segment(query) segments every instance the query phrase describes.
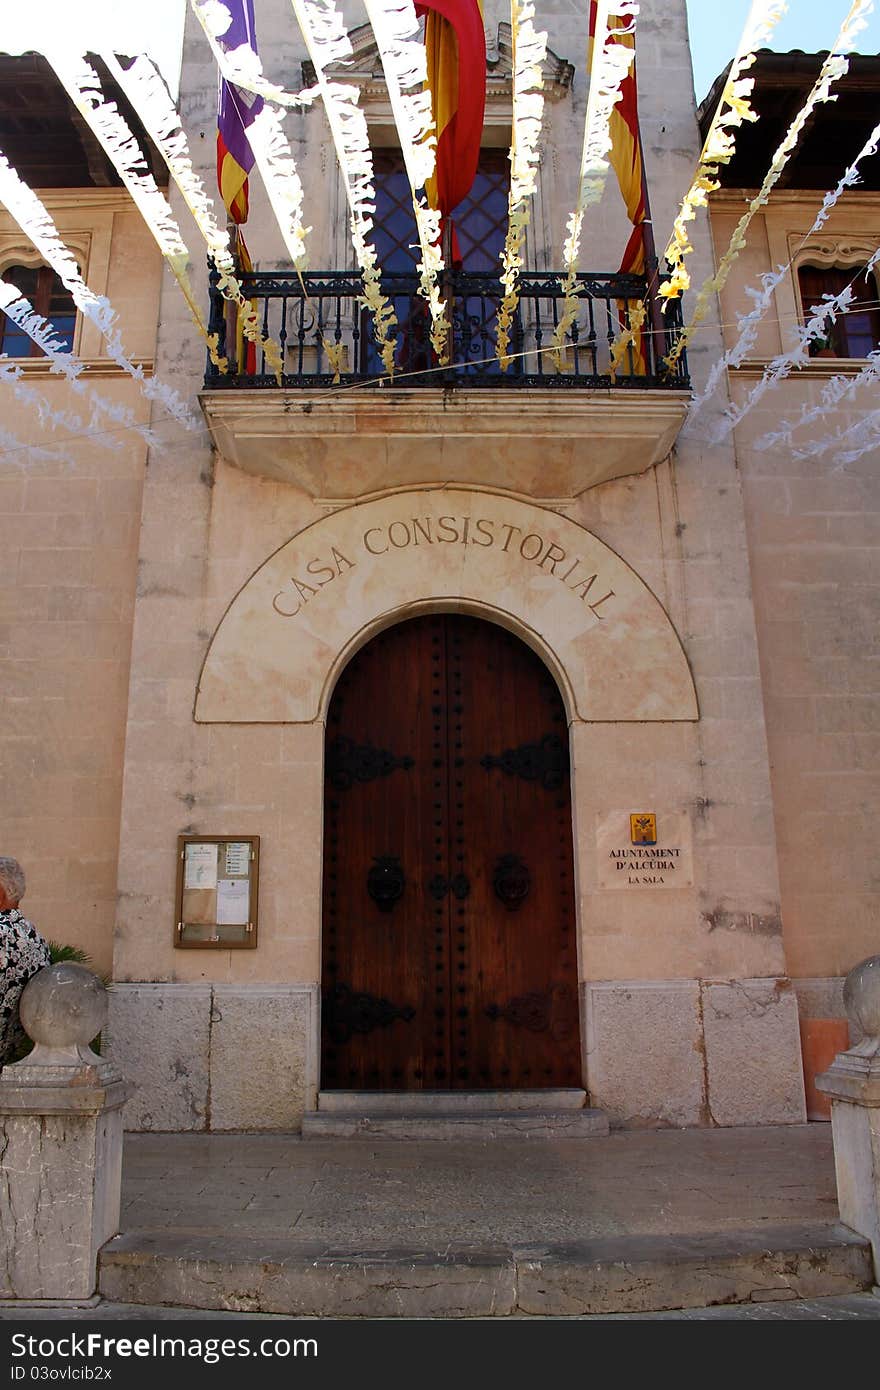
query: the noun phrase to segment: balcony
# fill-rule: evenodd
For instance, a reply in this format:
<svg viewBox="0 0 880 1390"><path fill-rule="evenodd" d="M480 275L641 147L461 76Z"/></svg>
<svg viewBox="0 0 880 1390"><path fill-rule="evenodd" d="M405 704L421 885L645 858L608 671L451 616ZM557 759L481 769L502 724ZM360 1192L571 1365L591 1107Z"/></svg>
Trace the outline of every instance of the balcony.
<svg viewBox="0 0 880 1390"><path fill-rule="evenodd" d="M577 277L578 314L557 360L551 350L563 303L562 275L524 273L509 348L513 360L504 372L496 358L496 322L503 289L494 276L464 272L447 274L442 288L450 323L451 363L439 365L430 348L427 316L414 273L384 274L381 285L394 306L398 324L394 378L385 375L373 342L370 321L359 300L360 276L345 272L258 272L241 275L242 291L257 305L263 333L281 346L284 368L280 383L262 355L223 374L209 362L202 402L218 451L243 470L298 484L316 499L353 500L391 487L458 482L495 487L546 500L566 500L608 479L644 472L668 454L686 414L689 383L684 355L671 372L662 364L680 329L680 306L675 303L656 331L641 334L641 353L629 346L615 373L610 370L611 349L633 306L646 298L644 279L616 274L582 274ZM211 326L228 356L226 307L211 276ZM340 371L337 379L327 357L326 344L339 351Z"/></svg>

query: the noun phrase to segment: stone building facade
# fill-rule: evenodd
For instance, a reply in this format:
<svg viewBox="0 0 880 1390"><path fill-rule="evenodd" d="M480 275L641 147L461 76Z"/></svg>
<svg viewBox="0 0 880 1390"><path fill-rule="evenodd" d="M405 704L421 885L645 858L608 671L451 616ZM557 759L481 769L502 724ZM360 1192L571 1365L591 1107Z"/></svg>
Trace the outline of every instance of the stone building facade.
<svg viewBox="0 0 880 1390"><path fill-rule="evenodd" d="M209 377L184 304L121 192L85 188L56 195L61 231L89 239L89 283L98 273L146 360L204 412L202 433L169 430L162 450L130 444L105 457L80 440L72 466L3 464L16 559L7 625L4 842L30 869L32 914L52 937L73 937L113 970L111 1047L139 1089L128 1109L131 1128L163 1130L298 1129L325 1089L321 982L327 966L329 712L342 675L373 640L411 619L453 614L501 627L542 661L562 696L570 751L579 1085L615 1125L674 1126L800 1123L806 1115L799 1018L838 1018L840 977L877 946L869 829L876 617L876 454L847 471L751 447L770 421L795 410L840 363L810 366L718 444L709 437L730 397L720 390L696 428L684 427L688 388L638 384L406 385L340 390L324 383L223 387ZM641 120L654 223L663 237L701 150L683 0L643 0L638 55ZM530 270L556 270L573 198L585 104L583 20L552 1L541 8L552 52L540 185L527 251ZM185 949L178 924L179 835L259 840L259 926L256 949ZM734 278L689 347L689 376L698 391L723 348L755 272L806 252L798 242L822 193L785 190L756 224ZM286 122L306 187L315 270L350 270L342 195L322 111L313 107ZM198 26L187 24L180 109L211 177L216 74ZM877 243L877 194L851 192L823 234L821 254L836 262ZM491 65L486 145L505 144L511 111L500 5L485 5ZM612 186L587 226L585 269L617 265L627 226ZM260 6L261 46L271 77L301 72L285 2ZM757 360L730 377L735 401L801 315L794 277L779 293ZM276 230L253 187L248 242L258 270L289 270ZM387 104L365 42L354 65L376 143L390 144ZM743 196L726 188L712 202L712 237L720 247ZM690 270L696 285L713 269L708 219L698 219ZM82 348L103 388L134 396L130 382L111 379L83 329ZM654 817L656 830L639 836L632 817ZM528 1024L510 1047L529 1048ZM17 235L4 221L0 249Z"/></svg>

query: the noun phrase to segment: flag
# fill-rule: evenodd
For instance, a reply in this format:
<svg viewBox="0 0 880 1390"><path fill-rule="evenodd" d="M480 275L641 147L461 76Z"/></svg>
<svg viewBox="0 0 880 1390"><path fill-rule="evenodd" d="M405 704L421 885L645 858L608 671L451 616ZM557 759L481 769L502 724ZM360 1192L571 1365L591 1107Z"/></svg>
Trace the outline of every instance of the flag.
<svg viewBox="0 0 880 1390"><path fill-rule="evenodd" d="M425 38L429 88L437 138L435 175L425 184L428 201L446 220L467 195L473 184L478 165L484 119L486 84L486 51L481 0L417 0L416 13L426 19Z"/></svg>
<svg viewBox="0 0 880 1390"><path fill-rule="evenodd" d="M642 226L647 216L642 173L642 155L638 111L635 57L621 85L621 98L613 107L609 127L612 142L610 161L616 173L629 218L634 228L621 263L621 272L643 274L645 265ZM635 35L631 32L614 33L631 28L630 21L616 16L608 16L610 41L635 49ZM598 0L590 0L590 54L595 34Z"/></svg>
<svg viewBox="0 0 880 1390"><path fill-rule="evenodd" d="M613 107L609 123L611 141L610 162L615 171L633 230L625 249L619 269L620 274L644 275L646 264L643 226L648 216L644 185L641 140L638 109L635 57L621 85L621 98ZM609 41L635 49L635 35L631 32L614 33L631 27L631 21L617 16L608 16ZM635 374L645 374L647 369L642 334L637 332L637 345L633 350ZM589 34L590 44L588 52L591 60L597 14L597 0L590 0ZM626 321L625 307L621 305L621 320Z"/></svg>
<svg viewBox="0 0 880 1390"><path fill-rule="evenodd" d="M255 161L248 138L248 130L263 108L263 98L226 81L220 76L218 99L217 168L218 187L231 219L239 226L248 220L248 178ZM218 43L226 50L232 50L246 44L256 53L253 0L223 0L232 16L231 24Z"/></svg>

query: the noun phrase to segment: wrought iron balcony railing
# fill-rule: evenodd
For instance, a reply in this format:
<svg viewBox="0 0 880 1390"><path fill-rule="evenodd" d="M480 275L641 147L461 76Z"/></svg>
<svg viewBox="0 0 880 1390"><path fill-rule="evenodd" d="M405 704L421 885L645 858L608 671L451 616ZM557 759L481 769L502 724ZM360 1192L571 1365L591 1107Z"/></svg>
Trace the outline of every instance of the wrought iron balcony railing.
<svg viewBox="0 0 880 1390"><path fill-rule="evenodd" d="M520 298L508 349L513 360L504 372L496 357L497 312L504 292L496 276L463 272L448 273L442 286L450 322L451 364L439 365L431 349L427 311L414 273L384 273L381 286L394 305L397 323L395 386L441 387L662 388L680 390L690 387L685 354L670 371L663 362L681 331L680 302L672 302L660 326L652 330L650 314L634 345L628 347L614 375L610 370L610 349L635 306L646 299L646 280L632 275L583 273L577 276L578 315L567 336L558 362L551 350L563 303L563 277L557 273L526 273L521 277ZM335 376L327 357L326 344L341 348L341 383L390 383L373 341L371 318L361 305L359 275L347 272L273 272L259 271L240 275L243 292L256 305L263 333L281 346L284 369L280 385L290 388L334 385ZM209 389L272 388L279 383L260 350L237 340L229 308L217 289L217 275L212 269L210 326L231 366L224 374L209 361L204 385Z"/></svg>

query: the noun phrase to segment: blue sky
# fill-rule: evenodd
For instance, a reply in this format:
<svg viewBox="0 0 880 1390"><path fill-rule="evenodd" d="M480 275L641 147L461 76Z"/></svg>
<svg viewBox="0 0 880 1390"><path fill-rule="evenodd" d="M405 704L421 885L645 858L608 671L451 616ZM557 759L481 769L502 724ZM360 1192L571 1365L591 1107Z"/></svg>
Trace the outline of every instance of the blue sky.
<svg viewBox="0 0 880 1390"><path fill-rule="evenodd" d="M750 7L750 0L687 0L696 94L698 102L705 96L712 82L733 55ZM799 48L809 52L829 49L851 5L851 0L790 0L788 13L776 27L771 45L776 52ZM877 54L880 50L880 13L875 11L857 41L857 52Z"/></svg>

